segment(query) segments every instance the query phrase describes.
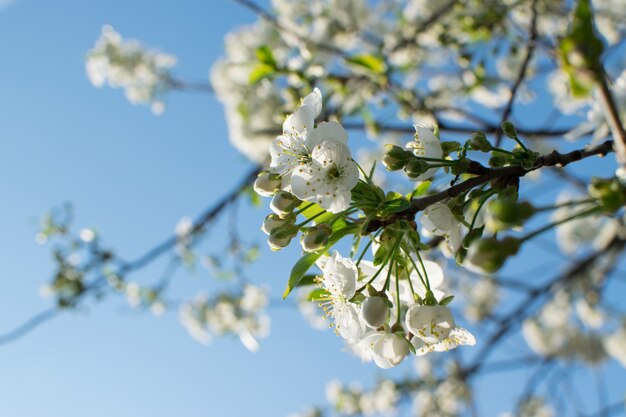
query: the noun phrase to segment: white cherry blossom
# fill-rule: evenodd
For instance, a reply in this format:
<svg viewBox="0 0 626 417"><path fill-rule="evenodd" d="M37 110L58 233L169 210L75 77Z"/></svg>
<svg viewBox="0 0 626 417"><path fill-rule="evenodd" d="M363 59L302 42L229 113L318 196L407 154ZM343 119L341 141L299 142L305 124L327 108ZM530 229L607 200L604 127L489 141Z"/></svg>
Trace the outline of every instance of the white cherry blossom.
<svg viewBox="0 0 626 417"><path fill-rule="evenodd" d="M336 250L334 255L328 258L323 269L323 275L320 280L320 286L327 291L328 295L324 299L324 309L328 315L334 319L334 323L337 333L346 339L352 340L357 338L362 334L364 327L359 318L359 313L356 305L348 301L356 294L356 285L358 273L356 266L352 260L348 258L343 258Z"/></svg>
<svg viewBox="0 0 626 417"><path fill-rule="evenodd" d="M448 250L453 253L457 251L461 245L462 241L461 225L447 205L443 203L438 202L426 208L420 218L420 221L424 229L429 233L433 235L445 237Z"/></svg>
<svg viewBox="0 0 626 417"><path fill-rule="evenodd" d="M359 177L357 165L352 159L349 148L342 143L326 140L314 148L311 157L311 163L301 165L294 170L291 180L292 193L302 200L317 203L323 208L333 213L338 213L346 210L349 206L351 198L351 191L357 183ZM339 124L334 128L324 130L331 130L341 129Z"/></svg>

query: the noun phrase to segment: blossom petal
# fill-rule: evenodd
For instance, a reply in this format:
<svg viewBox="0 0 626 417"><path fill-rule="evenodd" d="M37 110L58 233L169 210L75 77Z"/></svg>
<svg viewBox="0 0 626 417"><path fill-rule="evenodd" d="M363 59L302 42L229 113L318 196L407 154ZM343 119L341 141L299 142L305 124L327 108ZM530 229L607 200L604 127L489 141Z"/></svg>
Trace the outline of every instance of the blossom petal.
<svg viewBox="0 0 626 417"><path fill-rule="evenodd" d="M318 116L321 112L322 108L322 96L321 92L319 88L315 88L312 92L302 99L302 105L310 108L312 112L314 118Z"/></svg>
<svg viewBox="0 0 626 417"><path fill-rule="evenodd" d="M337 122L332 121L330 122L323 122L310 132L309 137L311 146L315 146L325 141L340 143L344 145L347 145L348 136L344 128Z"/></svg>
<svg viewBox="0 0 626 417"><path fill-rule="evenodd" d="M283 132L294 131L302 134L306 131L311 131L314 127L314 111L311 107L307 106L302 106L291 115L286 118L283 124Z"/></svg>

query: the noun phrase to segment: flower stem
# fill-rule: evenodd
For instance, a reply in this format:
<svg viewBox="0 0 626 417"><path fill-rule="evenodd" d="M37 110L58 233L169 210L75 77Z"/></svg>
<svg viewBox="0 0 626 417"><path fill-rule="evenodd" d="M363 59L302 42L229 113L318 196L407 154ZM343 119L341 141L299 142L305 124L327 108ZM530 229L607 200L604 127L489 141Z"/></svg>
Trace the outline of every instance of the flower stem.
<svg viewBox="0 0 626 417"><path fill-rule="evenodd" d="M400 296L399 283L400 277L398 269L398 265L397 261L395 265L396 269L396 305L397 311L396 324L400 324Z"/></svg>
<svg viewBox="0 0 626 417"><path fill-rule="evenodd" d="M568 222L575 219L588 216L592 214L600 212L602 209L602 207L597 205L592 207L560 220L549 224L536 230L521 238L520 239L520 243L529 240L546 231L561 224Z"/></svg>
<svg viewBox="0 0 626 417"><path fill-rule="evenodd" d="M367 283L357 290L357 292L360 292L373 282L384 268L389 261L394 257L397 250L402 239L403 235L401 235L398 239L392 250L380 267L377 271Z"/></svg>
<svg viewBox="0 0 626 417"><path fill-rule="evenodd" d="M423 286L426 288L426 283L420 272L418 267L415 262L410 255L410 254L407 250L403 248L404 251L407 256L411 262ZM409 274L409 284L411 288L412 293L415 294L412 282L412 281Z"/></svg>
<svg viewBox="0 0 626 417"><path fill-rule="evenodd" d="M294 214L297 215L301 214L302 213L314 205L316 204L314 203L310 203L300 209L295 211Z"/></svg>
<svg viewBox="0 0 626 417"><path fill-rule="evenodd" d="M494 191L488 191L482 198L479 203L479 205L472 219L472 221L469 227L469 231L473 230L475 223L480 212L480 211L486 202L494 193Z"/></svg>
<svg viewBox="0 0 626 417"><path fill-rule="evenodd" d="M357 260L356 265L358 266L363 258L365 254L368 250L372 244L373 240L370 239L361 253L358 259Z"/></svg>
<svg viewBox="0 0 626 417"><path fill-rule="evenodd" d="M537 207L534 209L538 212L543 211L547 211L557 209L563 207L571 206L580 204L591 203L596 201L596 199L592 198L587 199L574 201L570 201L558 204L553 204L555 205Z"/></svg>
<svg viewBox="0 0 626 417"><path fill-rule="evenodd" d="M298 224L295 226L299 228L307 224L312 221L316 218L326 213L326 210L324 210L320 212L307 219L302 222Z"/></svg>
<svg viewBox="0 0 626 417"><path fill-rule="evenodd" d="M426 269L421 256L417 247L416 248L416 254L423 270L425 279L426 281L426 288L429 292L431 290L428 275L426 271Z"/></svg>

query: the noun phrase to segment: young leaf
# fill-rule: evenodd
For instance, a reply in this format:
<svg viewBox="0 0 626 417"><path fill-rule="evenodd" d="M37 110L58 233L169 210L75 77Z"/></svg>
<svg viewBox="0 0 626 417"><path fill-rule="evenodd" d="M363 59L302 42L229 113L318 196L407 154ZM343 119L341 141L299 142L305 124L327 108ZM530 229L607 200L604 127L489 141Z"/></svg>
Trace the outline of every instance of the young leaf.
<svg viewBox="0 0 626 417"><path fill-rule="evenodd" d="M365 68L376 74L383 74L386 69L385 63L381 57L370 54L362 54L345 59L348 63Z"/></svg>
<svg viewBox="0 0 626 417"><path fill-rule="evenodd" d="M277 68L277 63L270 48L266 45L263 45L256 50L256 55L258 59L261 63L265 64L273 68Z"/></svg>
<svg viewBox="0 0 626 417"><path fill-rule="evenodd" d="M431 181L423 181L417 186L411 194L410 198L413 198L418 197L423 195L427 192L430 187L432 183Z"/></svg>
<svg viewBox="0 0 626 417"><path fill-rule="evenodd" d="M253 85L263 79L271 76L275 72L274 68L268 65L263 63L258 63L260 64L256 65L250 74L249 79L249 85Z"/></svg>

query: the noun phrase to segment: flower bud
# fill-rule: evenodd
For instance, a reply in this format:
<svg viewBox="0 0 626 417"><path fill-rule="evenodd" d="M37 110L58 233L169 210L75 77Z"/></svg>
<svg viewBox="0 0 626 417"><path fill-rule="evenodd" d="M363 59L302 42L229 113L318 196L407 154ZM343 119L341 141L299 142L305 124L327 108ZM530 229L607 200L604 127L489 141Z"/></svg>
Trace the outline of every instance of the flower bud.
<svg viewBox="0 0 626 417"><path fill-rule="evenodd" d="M282 181L280 175L266 171L262 171L258 176L254 183L254 191L258 194L262 196L268 197L272 196L280 189Z"/></svg>
<svg viewBox="0 0 626 417"><path fill-rule="evenodd" d="M451 173L455 175L460 175L464 173L468 170L470 163L469 159L463 158L458 160L456 164L451 166Z"/></svg>
<svg viewBox="0 0 626 417"><path fill-rule="evenodd" d="M472 134L469 140L470 149L483 152L489 152L492 147L491 143L488 141L484 133L480 132L476 132Z"/></svg>
<svg viewBox="0 0 626 417"><path fill-rule="evenodd" d="M290 215L286 217L282 218L278 215L273 213L266 216L261 229L265 234L270 235L272 231L278 228L287 224L294 224L296 217L295 215Z"/></svg>
<svg viewBox="0 0 626 417"><path fill-rule="evenodd" d="M519 249L522 242L517 239L508 236L501 241L494 237L477 240L468 250L465 260L468 268L484 273L493 273L499 270L505 263L509 256L515 255Z"/></svg>
<svg viewBox="0 0 626 417"><path fill-rule="evenodd" d="M297 235L299 228L292 224L286 224L282 226L273 229L270 234L268 238L268 243L273 251L277 251L289 245L291 239Z"/></svg>
<svg viewBox="0 0 626 417"><path fill-rule="evenodd" d="M501 126L504 133L504 134L510 138L514 139L518 137L516 130L513 124L509 121L504 121Z"/></svg>
<svg viewBox="0 0 626 417"><path fill-rule="evenodd" d="M406 164L405 169L406 174L409 178L414 179L418 177L424 173L429 169L429 165L424 161L419 159L413 158Z"/></svg>
<svg viewBox="0 0 626 417"><path fill-rule="evenodd" d="M268 243L272 251L278 251L283 248L288 246L292 238L293 237L281 235L270 235L268 238Z"/></svg>
<svg viewBox="0 0 626 417"><path fill-rule="evenodd" d="M444 155L448 155L453 152L458 150L461 148L461 144L459 142L453 141L442 141L441 144L442 150Z"/></svg>
<svg viewBox="0 0 626 417"><path fill-rule="evenodd" d="M285 216L289 214L297 207L301 204L301 201L291 193L284 191L280 191L274 195L270 204L270 208L277 214L281 216Z"/></svg>
<svg viewBox="0 0 626 417"><path fill-rule="evenodd" d="M618 210L626 204L626 187L620 182L618 178L608 179L593 178L590 185L588 186L589 194L593 197L598 199L603 207L604 211L608 213L612 213Z"/></svg>
<svg viewBox="0 0 626 417"><path fill-rule="evenodd" d="M535 214L535 208L528 202L521 202L519 203L509 198L500 198L491 201L488 206L488 220L490 228L496 231L503 230L508 228L522 225L524 222Z"/></svg>
<svg viewBox="0 0 626 417"><path fill-rule="evenodd" d="M504 156L500 155L495 155L495 154L490 157L488 164L489 162L490 167L491 167L495 168L504 166L506 162L506 158Z"/></svg>
<svg viewBox="0 0 626 417"><path fill-rule="evenodd" d="M329 225L325 224L319 224L321 225L314 226L310 228L302 235L301 240L301 244L304 251L309 252L317 252L324 249L327 245L330 237L332 233L332 229Z"/></svg>
<svg viewBox="0 0 626 417"><path fill-rule="evenodd" d="M390 144L385 145L386 151L381 161L388 171L395 171L404 168L412 153L398 146Z"/></svg>
<svg viewBox="0 0 626 417"><path fill-rule="evenodd" d="M385 298L378 296L370 296L363 301L361 313L363 319L368 326L372 328L377 328L383 326L389 318L390 312L388 302Z"/></svg>
<svg viewBox="0 0 626 417"><path fill-rule="evenodd" d="M405 323L408 330L413 334L428 344L436 343L447 338L452 330L457 327L455 321L448 307L440 305L435 305L434 306L413 304L408 310L405 319Z"/></svg>
<svg viewBox="0 0 626 417"><path fill-rule="evenodd" d="M384 369L388 369L399 365L409 353L409 345L406 339L394 333L387 333L383 335L376 334L372 349L373 359L378 366Z"/></svg>

